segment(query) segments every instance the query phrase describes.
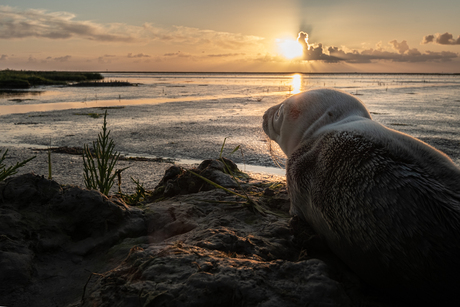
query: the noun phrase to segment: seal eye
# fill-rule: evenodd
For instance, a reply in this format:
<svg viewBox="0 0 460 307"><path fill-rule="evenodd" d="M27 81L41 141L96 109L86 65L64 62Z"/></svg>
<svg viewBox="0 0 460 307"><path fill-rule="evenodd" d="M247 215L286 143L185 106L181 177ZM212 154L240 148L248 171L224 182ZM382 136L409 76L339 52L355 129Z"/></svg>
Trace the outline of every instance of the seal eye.
<svg viewBox="0 0 460 307"><path fill-rule="evenodd" d="M276 113L275 114L274 119L277 120L278 120L281 115L281 114L283 110L284 105L282 104L278 109Z"/></svg>

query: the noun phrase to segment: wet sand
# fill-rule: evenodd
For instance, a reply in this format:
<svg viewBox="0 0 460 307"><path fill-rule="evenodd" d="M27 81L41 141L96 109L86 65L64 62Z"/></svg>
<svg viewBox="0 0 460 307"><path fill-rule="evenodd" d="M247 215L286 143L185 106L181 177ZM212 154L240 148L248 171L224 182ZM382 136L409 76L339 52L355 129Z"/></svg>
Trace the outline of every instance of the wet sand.
<svg viewBox="0 0 460 307"><path fill-rule="evenodd" d="M179 164L190 165L211 158L218 158L224 139L227 139L223 155L240 164L244 171L261 173L261 169L254 169L249 166L264 166L270 168L262 170L265 176L273 176L274 180L283 179L284 170L277 168L273 161L269 151L268 141L262 129L262 116L266 109L286 99L286 94L261 97L224 98L199 101L176 101L157 104L135 105L107 109L108 128L116 145L115 149L125 156L175 158ZM20 173L31 172L48 177L47 152L33 150L50 147L82 147L95 141L103 123L104 101L99 101L99 107L91 108L15 114L0 116L0 149L9 149L7 166L37 154L37 158L21 169ZM409 106L377 101L370 96L360 96L372 114L373 119L389 127L416 137L444 152L460 165L459 135L457 135L458 123L455 116L450 116L448 112L456 111L440 107L435 110L428 110L428 106ZM135 186L130 177L140 181L148 189L153 189L171 164L146 161L120 161L117 168L130 167L122 173L122 191L126 193L134 191ZM83 186L83 169L81 156L52 153L53 176L59 183ZM231 155L232 149L241 144L241 149ZM90 117L91 113L100 114L98 118ZM445 116L438 112L446 112ZM435 111L441 114L435 116ZM115 186L113 192L118 191Z"/></svg>
<svg viewBox="0 0 460 307"><path fill-rule="evenodd" d="M243 165L255 165L271 167L265 170L271 174L253 175L282 180L284 172L275 166L270 156L265 135L261 128L263 112L270 106L282 101L283 97L267 97L260 101L251 98L210 100L198 103L189 101L149 105L128 106L121 108L111 108L107 110L107 125L115 142L117 151L126 156L143 157L170 157L178 160L179 165L190 165L206 159L218 157L225 137L224 155L239 163L245 171L249 171ZM82 147L95 141L103 123L104 103L100 102L101 107L4 115L0 117L0 150L9 149L8 158L5 162L9 165L35 155L38 157L20 169L19 173L31 172L48 177L48 152L34 149L44 149L48 147ZM153 189L162 177L165 170L173 164L147 161L119 161L117 168L130 167L122 173L122 191L128 194L134 191L135 186L130 177L140 181L148 189ZM60 183L84 186L82 157L75 155L52 153L52 177ZM240 144L242 149L230 155L231 151ZM99 118L89 117L90 112L100 114ZM115 186L111 191L116 192L119 187Z"/></svg>

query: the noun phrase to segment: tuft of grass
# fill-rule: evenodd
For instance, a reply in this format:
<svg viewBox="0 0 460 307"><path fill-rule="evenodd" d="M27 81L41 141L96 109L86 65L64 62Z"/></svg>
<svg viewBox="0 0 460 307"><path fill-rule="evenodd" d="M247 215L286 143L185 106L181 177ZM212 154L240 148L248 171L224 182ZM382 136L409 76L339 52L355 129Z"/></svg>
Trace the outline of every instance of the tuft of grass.
<svg viewBox="0 0 460 307"><path fill-rule="evenodd" d="M113 139L110 138L110 132L107 128L107 120L106 122L107 111L105 111L102 131L99 133L97 141L93 142L92 151L86 143L84 146L83 154L84 172L84 180L87 189L99 190L102 194L107 195L112 187L116 176L129 167L114 171L114 168L121 154L114 150L115 145Z"/></svg>
<svg viewBox="0 0 460 307"><path fill-rule="evenodd" d="M48 148L48 153L47 151L48 155L48 179L51 180L52 178L52 169L51 152L51 139L50 141L50 146Z"/></svg>
<svg viewBox="0 0 460 307"><path fill-rule="evenodd" d="M6 150L0 157L0 182L7 178L8 177L14 174L16 174L19 168L22 167L28 162L35 158L37 156L34 156L21 162L16 163L16 164L6 168L6 165L2 163L6 158L6 157L8 150Z"/></svg>
<svg viewBox="0 0 460 307"><path fill-rule="evenodd" d="M136 190L134 194L129 195L121 193L121 189L119 187L119 194L126 204L130 205L134 205L142 201L151 194L151 193L146 190L145 189L143 185L138 181L140 180L136 180L132 177L130 177L132 181L136 184Z"/></svg>

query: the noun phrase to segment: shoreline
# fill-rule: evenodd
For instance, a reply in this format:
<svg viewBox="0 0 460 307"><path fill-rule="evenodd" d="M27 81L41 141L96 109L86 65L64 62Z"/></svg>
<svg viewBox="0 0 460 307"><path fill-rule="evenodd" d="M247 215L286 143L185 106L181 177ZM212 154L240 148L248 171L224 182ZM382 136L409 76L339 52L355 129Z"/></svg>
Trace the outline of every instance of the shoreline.
<svg viewBox="0 0 460 307"><path fill-rule="evenodd" d="M187 168L192 168L198 165L194 163L185 163L182 161L169 162L163 161L125 159L117 161L116 169L121 169L125 167L130 167L121 173L122 177L121 188L123 194L131 194L135 192L136 184L129 178L132 178L140 182L146 190L153 190L163 177L166 170L172 166L175 165ZM47 150L21 147L15 146L1 146L1 154L8 150L7 156L4 163L9 166L36 155L36 158L29 162L24 166L19 168L18 172L10 177L31 173L48 178L48 154ZM66 153L51 153L52 169L52 179L62 185L71 185L85 188L83 176L83 163L81 155L77 155ZM284 182L286 176L260 172L252 172L240 168L240 170L246 173L252 178L258 180L277 181ZM110 196L118 192L118 182L116 179L115 183L110 191ZM212 158L217 157L208 157L203 159Z"/></svg>

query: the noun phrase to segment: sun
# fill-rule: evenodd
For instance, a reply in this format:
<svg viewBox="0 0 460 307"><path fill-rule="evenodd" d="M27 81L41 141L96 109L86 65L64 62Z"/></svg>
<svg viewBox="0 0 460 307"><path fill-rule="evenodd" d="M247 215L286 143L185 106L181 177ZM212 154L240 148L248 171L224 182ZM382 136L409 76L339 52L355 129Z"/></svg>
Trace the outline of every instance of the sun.
<svg viewBox="0 0 460 307"><path fill-rule="evenodd" d="M303 47L297 40L289 39L278 39L276 40L279 51L285 58L290 59L292 59L303 56Z"/></svg>

